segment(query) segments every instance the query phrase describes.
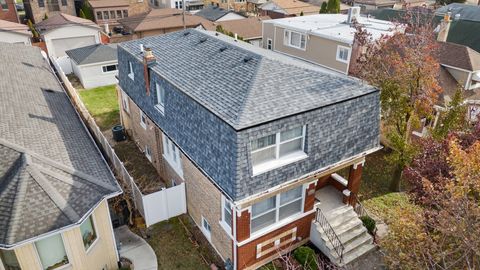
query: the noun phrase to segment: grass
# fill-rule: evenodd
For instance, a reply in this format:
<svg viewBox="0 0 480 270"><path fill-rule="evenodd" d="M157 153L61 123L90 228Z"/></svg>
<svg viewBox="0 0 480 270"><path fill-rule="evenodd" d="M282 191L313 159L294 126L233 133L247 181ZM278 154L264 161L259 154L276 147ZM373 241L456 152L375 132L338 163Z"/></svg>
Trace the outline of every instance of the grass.
<svg viewBox="0 0 480 270"><path fill-rule="evenodd" d="M117 93L114 85L109 85L81 91L79 93L82 100L89 111L95 119L97 124L102 131L109 129L115 125L120 123L119 114L119 109L117 97Z"/></svg>
<svg viewBox="0 0 480 270"><path fill-rule="evenodd" d="M399 218L395 215L399 213L391 210L397 207L405 208L416 207L409 199L406 193L402 192L394 192L366 200L362 202L365 207L373 214L385 221L388 224L391 220Z"/></svg>
<svg viewBox="0 0 480 270"><path fill-rule="evenodd" d="M181 269L188 270L206 270L210 269L209 265L214 263L221 267L218 256L210 249L205 248L205 244L196 245L197 241L193 241L197 236L194 230L199 230L192 223L191 219L186 214L151 226L148 230L149 237L147 241L153 249L157 255L158 267L159 270ZM184 228L188 228L188 231Z"/></svg>

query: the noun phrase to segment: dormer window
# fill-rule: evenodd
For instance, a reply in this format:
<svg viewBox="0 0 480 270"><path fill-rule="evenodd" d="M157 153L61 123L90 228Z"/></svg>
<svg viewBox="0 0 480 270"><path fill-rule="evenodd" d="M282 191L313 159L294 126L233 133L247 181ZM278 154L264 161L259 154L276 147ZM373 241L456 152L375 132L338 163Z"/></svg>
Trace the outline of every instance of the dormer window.
<svg viewBox="0 0 480 270"><path fill-rule="evenodd" d="M251 141L251 158L254 175L294 162L307 157L306 153L304 151L305 131L307 126L302 126L291 129L266 136Z"/></svg>
<svg viewBox="0 0 480 270"><path fill-rule="evenodd" d="M133 80L134 80L134 73L132 61L131 63L130 61L128 62L129 66L129 70L128 77Z"/></svg>
<svg viewBox="0 0 480 270"><path fill-rule="evenodd" d="M155 107L160 113L164 114L165 96L165 89L158 83L156 83L155 86L156 99L156 103Z"/></svg>

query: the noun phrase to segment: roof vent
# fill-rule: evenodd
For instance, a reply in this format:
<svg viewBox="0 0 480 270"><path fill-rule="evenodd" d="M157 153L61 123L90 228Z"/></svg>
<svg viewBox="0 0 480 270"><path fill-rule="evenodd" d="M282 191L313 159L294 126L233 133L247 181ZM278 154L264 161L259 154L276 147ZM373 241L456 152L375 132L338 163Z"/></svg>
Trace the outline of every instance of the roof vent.
<svg viewBox="0 0 480 270"><path fill-rule="evenodd" d="M243 62L247 63L248 62L253 59L253 57L249 55L248 55L244 57Z"/></svg>
<svg viewBox="0 0 480 270"><path fill-rule="evenodd" d="M206 37L202 37L199 42L199 43L203 43L208 40L207 39Z"/></svg>
<svg viewBox="0 0 480 270"><path fill-rule="evenodd" d="M220 48L220 52L224 52L223 51L227 50L228 47L224 46Z"/></svg>
<svg viewBox="0 0 480 270"><path fill-rule="evenodd" d="M188 32L184 32L183 35L186 36L190 34L190 32L186 31Z"/></svg>
<svg viewBox="0 0 480 270"><path fill-rule="evenodd" d="M458 13L456 15L455 13L454 20L456 21L460 20L461 15L462 14Z"/></svg>

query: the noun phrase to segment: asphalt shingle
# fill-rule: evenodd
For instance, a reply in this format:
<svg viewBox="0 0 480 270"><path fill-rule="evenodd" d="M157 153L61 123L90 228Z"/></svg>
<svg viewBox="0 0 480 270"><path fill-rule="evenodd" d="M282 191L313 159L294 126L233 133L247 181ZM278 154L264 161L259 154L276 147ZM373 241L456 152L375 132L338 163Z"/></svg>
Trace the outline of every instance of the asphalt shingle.
<svg viewBox="0 0 480 270"><path fill-rule="evenodd" d="M96 44L69 50L65 53L79 65L98 63L102 62L113 61L117 59L117 48L116 44L111 44L107 45L101 44Z"/></svg>

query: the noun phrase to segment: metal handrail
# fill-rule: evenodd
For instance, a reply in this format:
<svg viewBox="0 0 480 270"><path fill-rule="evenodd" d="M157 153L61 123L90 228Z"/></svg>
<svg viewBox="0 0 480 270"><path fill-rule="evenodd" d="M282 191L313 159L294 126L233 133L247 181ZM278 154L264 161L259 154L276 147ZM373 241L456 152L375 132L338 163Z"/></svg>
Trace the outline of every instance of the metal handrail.
<svg viewBox="0 0 480 270"><path fill-rule="evenodd" d="M331 243L341 262L343 261L343 253L345 248L344 247L339 238L335 232L320 208L316 208L316 216L315 221L321 226L327 237Z"/></svg>

